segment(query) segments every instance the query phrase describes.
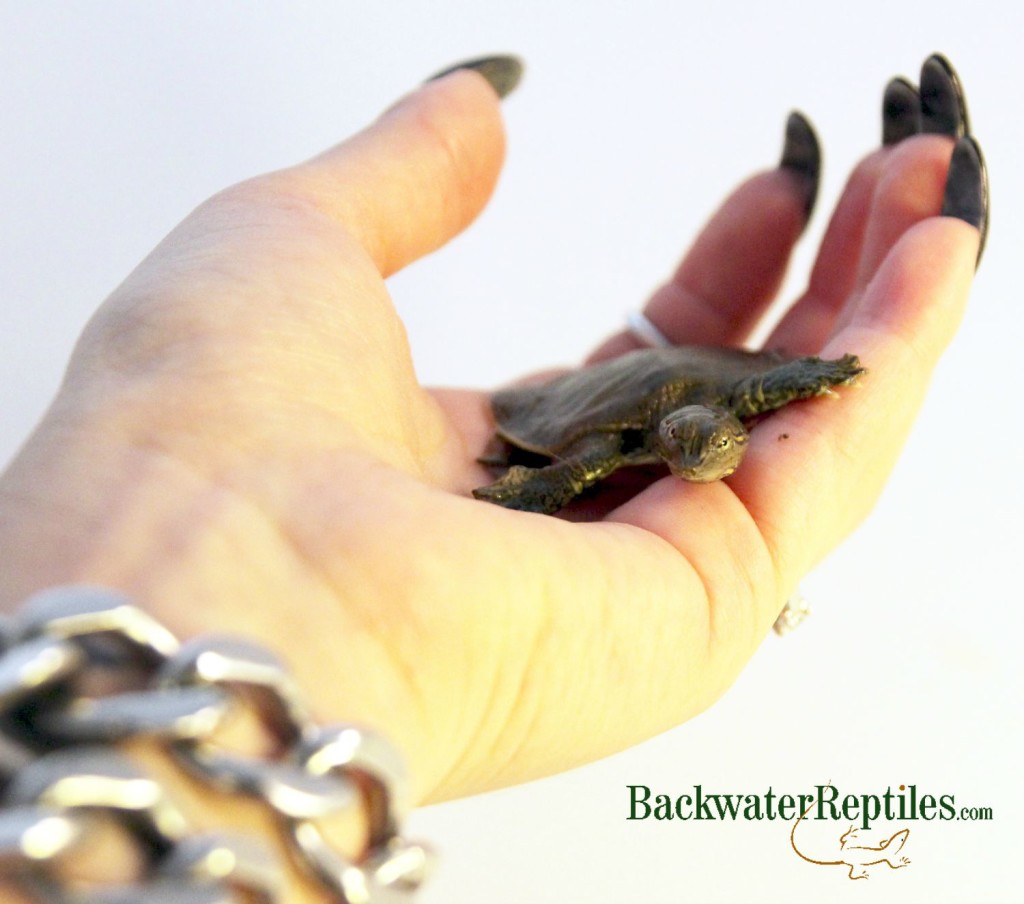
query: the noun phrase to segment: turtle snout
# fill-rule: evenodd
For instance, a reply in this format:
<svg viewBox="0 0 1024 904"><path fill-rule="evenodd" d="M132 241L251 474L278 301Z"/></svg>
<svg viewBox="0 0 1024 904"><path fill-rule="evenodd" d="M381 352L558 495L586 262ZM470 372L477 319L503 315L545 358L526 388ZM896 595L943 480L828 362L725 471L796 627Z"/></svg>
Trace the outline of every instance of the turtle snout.
<svg viewBox="0 0 1024 904"><path fill-rule="evenodd" d="M675 475L692 482L712 482L733 473L743 457L749 433L730 411L702 406L686 406L666 416L659 425L658 452Z"/></svg>

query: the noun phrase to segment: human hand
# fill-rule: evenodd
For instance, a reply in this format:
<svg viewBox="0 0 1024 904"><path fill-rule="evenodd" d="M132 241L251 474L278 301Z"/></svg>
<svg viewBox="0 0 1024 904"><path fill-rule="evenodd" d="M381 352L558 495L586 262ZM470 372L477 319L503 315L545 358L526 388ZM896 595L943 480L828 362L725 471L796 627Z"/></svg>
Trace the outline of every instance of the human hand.
<svg viewBox="0 0 1024 904"><path fill-rule="evenodd" d="M743 467L726 482L699 486L663 479L587 524L509 511L467 498L488 477L476 460L491 432L486 393L425 390L417 385L404 335L382 280L460 231L482 208L498 175L504 142L495 93L479 75L464 70L419 88L364 132L310 162L233 187L201 206L116 290L85 331L53 408L0 483L0 543L6 558L0 594L8 606L44 585L93 582L125 590L183 637L210 630L245 633L279 650L310 694L320 718L373 724L397 742L410 761L418 800L440 799L546 774L627 746L689 718L713 702L748 660L799 578L865 515L890 470L937 358L956 326L973 274L979 236L955 195L981 193L981 165L969 141L961 142L947 191L951 138L916 135L870 154L850 178L811 278L809 292L788 314L768 344L834 357L855 351L871 371L859 391L844 391L842 403L806 402L772 415L772 430L755 430ZM668 286L653 297L647 314L672 340L715 344L742 343L773 295L806 215L809 178L787 167L757 176L726 201ZM619 336L596 353L601 357L631 346ZM945 193L956 209L940 218Z"/></svg>

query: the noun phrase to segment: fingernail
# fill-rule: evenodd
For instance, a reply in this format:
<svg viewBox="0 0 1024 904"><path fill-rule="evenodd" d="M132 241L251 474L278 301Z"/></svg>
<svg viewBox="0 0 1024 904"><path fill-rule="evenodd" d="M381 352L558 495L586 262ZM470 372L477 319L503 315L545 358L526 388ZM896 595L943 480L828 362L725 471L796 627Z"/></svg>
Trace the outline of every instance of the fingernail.
<svg viewBox="0 0 1024 904"><path fill-rule="evenodd" d="M947 177L943 201L942 215L959 218L980 230L980 241L976 267L980 262L987 238L989 215L989 186L986 166L980 146L972 136L965 136L960 138L954 148Z"/></svg>
<svg viewBox="0 0 1024 904"><path fill-rule="evenodd" d="M943 134L958 138L970 132L966 102L961 82L955 70L948 60L940 54L933 54L922 65L920 88L922 119L922 131L928 133Z"/></svg>
<svg viewBox="0 0 1024 904"><path fill-rule="evenodd" d="M818 192L821 167L821 155L819 141L808 119L798 111L793 111L787 119L784 145L779 167L790 171L800 177L805 195L805 215L809 218L814 207Z"/></svg>
<svg viewBox="0 0 1024 904"><path fill-rule="evenodd" d="M896 77L889 82L884 93L882 115L882 146L891 146L921 131L921 98L915 86L908 80L902 77Z"/></svg>
<svg viewBox="0 0 1024 904"><path fill-rule="evenodd" d="M463 61L436 73L426 80L428 82L441 78L457 71L466 69L475 71L482 75L496 92L499 98L503 99L516 88L523 74L524 66L520 58L510 55L495 55Z"/></svg>

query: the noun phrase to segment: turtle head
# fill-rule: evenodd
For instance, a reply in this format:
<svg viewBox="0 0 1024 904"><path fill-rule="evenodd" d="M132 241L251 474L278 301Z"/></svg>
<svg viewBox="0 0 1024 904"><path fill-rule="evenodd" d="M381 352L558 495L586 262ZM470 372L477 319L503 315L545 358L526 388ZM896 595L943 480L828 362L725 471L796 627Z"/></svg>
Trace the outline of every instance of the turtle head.
<svg viewBox="0 0 1024 904"><path fill-rule="evenodd" d="M728 410L698 405L692 405L678 409L661 420L655 450L665 460L673 474L689 481L700 482L715 481L731 474L739 464L744 454L749 435L739 419Z"/></svg>

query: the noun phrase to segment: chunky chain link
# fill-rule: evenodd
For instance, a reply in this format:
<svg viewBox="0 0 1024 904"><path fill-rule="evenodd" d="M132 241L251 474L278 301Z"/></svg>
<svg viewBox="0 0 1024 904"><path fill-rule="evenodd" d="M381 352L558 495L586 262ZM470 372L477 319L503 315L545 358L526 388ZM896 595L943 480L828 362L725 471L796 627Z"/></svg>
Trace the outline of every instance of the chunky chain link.
<svg viewBox="0 0 1024 904"><path fill-rule="evenodd" d="M324 887L326 898L348 904L407 904L423 880L432 856L424 846L403 840L398 833L408 806L408 789L400 757L382 737L350 725L316 726L290 674L274 656L260 646L236 638L205 636L181 645L167 629L120 594L100 588L69 586L46 590L28 599L14 616L0 621L0 877L13 878L35 899L63 904L173 904L240 901L281 902L285 869L274 849L256 839L232 834L191 832L183 814L147 773L111 744L144 737L157 741L187 771L215 789L256 798L270 808L296 861ZM67 865L89 840L110 837L111 826L128 842L142 868L129 884L86 884L68 877ZM241 709L253 716L272 740L270 755L247 757L219 746L215 736L228 714ZM321 820L364 808L369 835L364 854L353 862L333 847L321 829Z"/></svg>

